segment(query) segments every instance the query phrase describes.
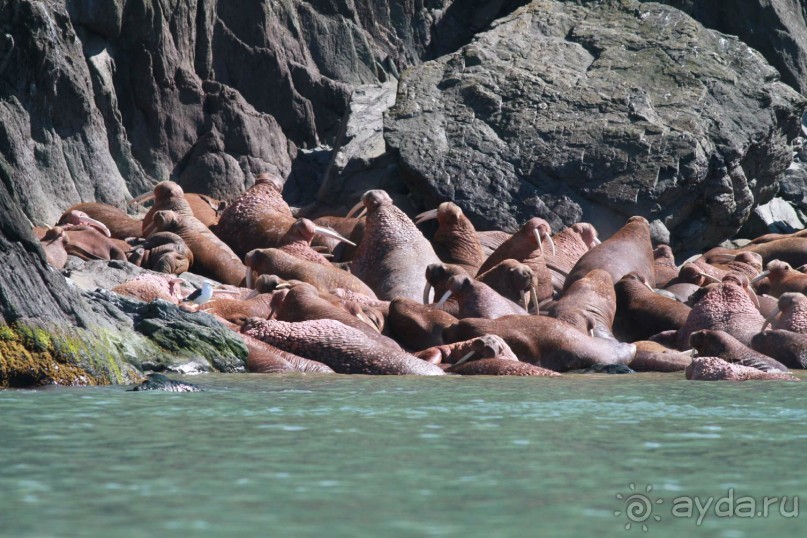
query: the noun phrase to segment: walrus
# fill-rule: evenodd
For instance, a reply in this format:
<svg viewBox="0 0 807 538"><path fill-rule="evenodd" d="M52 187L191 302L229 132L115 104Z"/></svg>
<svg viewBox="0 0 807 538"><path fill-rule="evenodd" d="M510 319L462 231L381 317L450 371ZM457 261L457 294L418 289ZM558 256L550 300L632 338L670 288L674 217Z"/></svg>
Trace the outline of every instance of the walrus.
<svg viewBox="0 0 807 538"><path fill-rule="evenodd" d="M415 353L414 355L424 360L437 364L461 364L468 361L490 358L497 358L510 361L519 361L502 337L494 335L484 335L471 339L454 343L434 346Z"/></svg>
<svg viewBox="0 0 807 538"><path fill-rule="evenodd" d="M557 293L563 290L566 277L580 258L587 252L599 244L597 229L591 223L580 222L569 227L552 236L556 249L556 253L545 253L546 264L552 276L553 287Z"/></svg>
<svg viewBox="0 0 807 538"><path fill-rule="evenodd" d="M464 276L469 274L461 265L438 263L432 263L427 266L424 275L426 282L423 292L423 304L431 304L436 305L448 290L448 283L450 278L454 276ZM450 297L439 307L454 316L459 318L459 306L456 297ZM434 296L433 300L429 297L433 289Z"/></svg>
<svg viewBox="0 0 807 538"><path fill-rule="evenodd" d="M41 241L48 263L57 268L63 268L67 260L67 255L72 255L85 260L126 260L125 251L119 245L118 240L111 239L93 227L68 227L56 226L47 231Z"/></svg>
<svg viewBox="0 0 807 538"><path fill-rule="evenodd" d="M799 267L807 263L807 237L789 237L760 244L751 244L735 249L729 249L716 247L706 252L703 257L710 259L713 255L720 254L736 255L742 252L754 252L758 254L762 257L763 263L767 265L770 262L777 259L789 264L793 267Z"/></svg>
<svg viewBox="0 0 807 538"><path fill-rule="evenodd" d="M756 285L756 290L760 293L768 294L774 297L778 297L787 292L797 292L803 294L807 291L807 275L798 271L793 269L788 263L778 260L773 260L768 263L765 271L758 274L751 282L752 285Z"/></svg>
<svg viewBox="0 0 807 538"><path fill-rule="evenodd" d="M556 250L551 234L551 228L545 220L536 217L527 221L519 230L503 243L489 256L478 270L478 274L483 274L505 260L513 259L525 264L533 271L535 278L533 282L539 302L552 297L554 292L551 275L546 265L544 252L555 254ZM546 249L543 243L547 244Z"/></svg>
<svg viewBox="0 0 807 538"><path fill-rule="evenodd" d="M781 295L778 300L777 305L772 312L768 315L762 329L763 332L768 325L772 323L772 329L781 329L803 334L807 333L807 296L801 293L792 292L788 292ZM777 321L774 319L781 313Z"/></svg>
<svg viewBox="0 0 807 538"><path fill-rule="evenodd" d="M690 307L682 303L655 293L641 275L632 272L626 275L615 284L616 312L614 320L614 331L618 338L624 341L646 340L652 336L661 332L671 330L677 330L684 326L691 311Z"/></svg>
<svg viewBox="0 0 807 538"><path fill-rule="evenodd" d="M766 243L777 240L782 239L792 238L807 237L807 229L803 229L793 233L789 234L769 233L755 238L750 241L751 244L759 244Z"/></svg>
<svg viewBox="0 0 807 538"><path fill-rule="evenodd" d="M193 217L193 211L185 198L183 189L176 183L172 181L164 181L157 184L152 191L133 199L129 204L143 202L153 198L155 202L143 218L141 222L142 228L139 236L144 237L148 237L154 230L152 225L155 214L160 211L172 211L176 214L189 217Z"/></svg>
<svg viewBox="0 0 807 538"><path fill-rule="evenodd" d="M333 369L319 362L306 359L280 349L267 343L243 333L239 333L249 352L247 363L247 371L254 373L283 373L290 372L313 373L334 373Z"/></svg>
<svg viewBox="0 0 807 538"><path fill-rule="evenodd" d="M637 349L635 357L627 366L638 372L671 372L684 371L692 360L692 351L682 352L651 341L637 341L633 342Z"/></svg>
<svg viewBox="0 0 807 538"><path fill-rule="evenodd" d="M673 280L678 276L679 268L676 264L673 252L669 245L663 244L658 246L653 250L654 260L654 267L655 281L654 286L657 288L664 288Z"/></svg>
<svg viewBox="0 0 807 538"><path fill-rule="evenodd" d="M444 344L442 335L445 328L450 325L457 322L457 318L446 312L428 305L424 305L410 299L400 298L389 302L389 313L387 322L391 335L408 349L419 350Z"/></svg>
<svg viewBox="0 0 807 538"><path fill-rule="evenodd" d="M184 281L181 279L164 275L157 275L148 273L144 273L135 277L116 286L111 289L115 293L136 299L145 302L150 302L157 299L161 299L177 305L188 293L182 286Z"/></svg>
<svg viewBox="0 0 807 538"><path fill-rule="evenodd" d="M70 225L78 227L86 227L93 228L105 235L107 237L112 237L111 233L108 227L102 222L89 216L88 214L82 211L74 209L71 209L62 214L56 226L63 226Z"/></svg>
<svg viewBox="0 0 807 538"><path fill-rule="evenodd" d="M231 323L240 326L248 319L252 317L267 318L272 314L272 294L258 294L248 299L215 299L203 306L201 310L217 316L226 320Z"/></svg>
<svg viewBox="0 0 807 538"><path fill-rule="evenodd" d="M194 259L193 270L198 274L212 278L222 283L239 286L245 282L246 267L229 247L217 237L203 224L193 216L187 216L171 211L157 211L154 215L150 229L155 232L169 231L180 236L192 253Z"/></svg>
<svg viewBox="0 0 807 538"><path fill-rule="evenodd" d="M700 330L693 332L690 336L689 344L697 351L700 356L711 357L717 357L731 363L752 367L762 371L771 372L787 372L787 367L783 364L768 356L758 352L740 342L730 335L722 331Z"/></svg>
<svg viewBox="0 0 807 538"><path fill-rule="evenodd" d="M549 308L549 316L568 323L583 333L602 338L615 339L612 330L617 305L613 282L609 273L600 269L595 269L569 287L562 297Z"/></svg>
<svg viewBox="0 0 807 538"><path fill-rule="evenodd" d="M668 337L672 337L676 348L683 350L688 347L690 335L694 332L703 329L721 330L729 334L747 346L750 344L752 336L761 330L764 319L750 297L748 291L749 282L745 276L730 272L720 284L711 284L699 292L700 297L692 308L684 325L676 332L668 331L655 336L652 340L664 340Z"/></svg>
<svg viewBox="0 0 807 538"><path fill-rule="evenodd" d="M699 357L694 359L685 372L686 378L690 380L703 380L708 381L727 380L736 381L759 380L776 380L799 381L797 378L788 373L776 372L764 372L758 369L738 364L732 364L716 357Z"/></svg>
<svg viewBox="0 0 807 538"><path fill-rule="evenodd" d="M353 242L343 237L334 231L326 228L320 227L310 220L303 218L297 220L280 239L278 243L278 249L303 259L322 265L330 266L331 264L327 258L312 248L311 245L314 238L317 234L329 237L356 246Z"/></svg>
<svg viewBox="0 0 807 538"><path fill-rule="evenodd" d="M447 289L436 305L438 308L442 307L450 296L456 297L459 309L458 318L484 318L493 319L507 315L527 315L527 311L517 304L507 299L485 284L474 280L468 275L455 275L448 279Z"/></svg>
<svg viewBox="0 0 807 538"><path fill-rule="evenodd" d="M214 232L241 257L253 249L277 247L281 239L296 221L281 194L283 183L281 179L270 174L261 174L256 179L255 184L233 201L221 214Z"/></svg>
<svg viewBox="0 0 807 538"><path fill-rule="evenodd" d="M382 190L369 190L362 197L362 201L367 211L364 234L350 265L350 270L373 290L379 299L390 300L401 297L419 300L426 283L425 270L428 265L440 262L431 245L404 212L394 206L391 197Z"/></svg>
<svg viewBox="0 0 807 538"><path fill-rule="evenodd" d="M618 282L625 274L635 272L647 282L655 283L653 250L651 242L649 222L643 217L635 216L628 219L627 223L612 236L581 256L567 277L564 284L564 292L577 280L584 277L591 271L595 269L602 269L609 272L614 282Z"/></svg>
<svg viewBox="0 0 807 538"><path fill-rule="evenodd" d="M445 375L442 369L405 352L377 344L360 331L335 320L315 320L291 323L281 321L250 318L242 328L242 332L259 339L283 350L305 358L322 362L338 373L380 375Z"/></svg>
<svg viewBox="0 0 807 538"><path fill-rule="evenodd" d="M484 262L486 257L474 227L470 220L464 215L461 208L452 202L442 202L436 210L427 211L418 215L415 220L416 225L432 219L438 219L438 228L433 237L432 242L436 253L440 259L446 263L460 265L471 275L476 275L479 268Z"/></svg>
<svg viewBox="0 0 807 538"><path fill-rule="evenodd" d="M189 270L193 263L193 253L187 246L182 238L176 234L165 231L153 233L150 237L144 239L136 238L129 238L129 243L132 247L128 254L128 262L158 272L174 274L178 275Z"/></svg>
<svg viewBox="0 0 807 538"><path fill-rule="evenodd" d="M320 296L319 291L312 284L302 283L294 286L282 293L276 293L273 298L274 318L281 321L294 322L319 319L333 319L358 330L381 345L389 346L397 350L402 350L397 342L381 334L360 312L352 313L341 306L339 301L329 300Z"/></svg>
<svg viewBox="0 0 807 538"><path fill-rule="evenodd" d="M485 272L477 275L476 280L489 286L501 295L513 302L522 306L525 310L529 311L531 301L534 313L538 313L539 306L537 292L534 286L535 277L534 272L530 267L513 259L506 259Z"/></svg>
<svg viewBox="0 0 807 538"><path fill-rule="evenodd" d="M750 252L743 252L733 255L715 255L708 258L703 258L711 267L723 272L719 278L730 272L735 272L743 274L750 280L755 278L762 271L763 265L762 257L758 253Z"/></svg>
<svg viewBox="0 0 807 538"><path fill-rule="evenodd" d="M494 334L502 337L520 360L558 371L565 371L587 367L596 364L628 364L633 358L637 349L634 345L598 338L591 337L581 333L566 323L549 317L529 315L525 316L511 315L492 320L471 318L463 320L445 328L443 332L443 339L447 344L489 334Z"/></svg>
<svg viewBox="0 0 807 538"><path fill-rule="evenodd" d="M87 202L74 205L69 208L66 213L73 210L81 211L90 217L104 224L110 233L111 237L122 240L132 237L140 237L142 234L142 221L132 217L116 207L108 204L93 202Z"/></svg>
<svg viewBox="0 0 807 538"><path fill-rule="evenodd" d="M286 280L299 280L311 284L321 291L326 292L334 288L342 288L366 295L371 298L377 299L371 288L355 276L343 270L333 267L321 265L298 258L280 250L272 248L251 250L245 257L245 263L250 271L246 272L248 277L247 287L251 286L251 276L253 271L258 274L274 274Z"/></svg>
<svg viewBox="0 0 807 538"><path fill-rule="evenodd" d="M551 370L525 362L505 360L500 358L487 358L468 362L458 365L454 365L447 369L446 372L459 375L483 375L506 376L559 376L560 374Z"/></svg>
<svg viewBox="0 0 807 538"><path fill-rule="evenodd" d="M807 369L807 335L779 329L774 330L765 330L755 335L752 339L751 344L751 348L763 354L773 358L789 368L798 369Z"/></svg>

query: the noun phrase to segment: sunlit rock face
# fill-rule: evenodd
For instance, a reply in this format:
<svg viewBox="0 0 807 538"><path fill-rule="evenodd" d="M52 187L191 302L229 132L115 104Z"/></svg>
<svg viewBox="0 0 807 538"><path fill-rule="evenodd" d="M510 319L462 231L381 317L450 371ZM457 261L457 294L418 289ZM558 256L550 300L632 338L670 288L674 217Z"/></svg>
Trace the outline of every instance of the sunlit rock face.
<svg viewBox="0 0 807 538"><path fill-rule="evenodd" d="M673 248L695 248L713 244L734 234L748 217L754 205L769 200L778 188L778 178L792 160L788 141L797 135L805 98L779 80L778 74L759 54L735 38L709 30L681 11L668 6L635 2L604 3L537 0L499 20L458 51L405 72L401 81L396 106L389 111L385 124L387 144L399 152L404 179L432 205L453 199L479 227L512 229L536 214L548 220L557 229L581 220L592 222L607 235L631 215L643 215L655 225L659 237L669 232Z"/></svg>

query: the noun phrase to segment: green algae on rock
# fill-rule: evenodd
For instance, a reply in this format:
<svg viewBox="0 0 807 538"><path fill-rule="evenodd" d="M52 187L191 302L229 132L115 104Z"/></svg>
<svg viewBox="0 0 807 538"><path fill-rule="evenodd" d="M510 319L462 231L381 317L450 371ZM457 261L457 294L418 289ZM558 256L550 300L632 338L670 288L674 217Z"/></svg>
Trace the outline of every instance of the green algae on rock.
<svg viewBox="0 0 807 538"><path fill-rule="evenodd" d="M39 324L31 322L16 322L11 325L0 325L0 387L23 387L55 384L71 385L124 384L139 381L142 377L135 368L123 360L122 356L114 342L116 336L103 329L93 332L80 328Z"/></svg>

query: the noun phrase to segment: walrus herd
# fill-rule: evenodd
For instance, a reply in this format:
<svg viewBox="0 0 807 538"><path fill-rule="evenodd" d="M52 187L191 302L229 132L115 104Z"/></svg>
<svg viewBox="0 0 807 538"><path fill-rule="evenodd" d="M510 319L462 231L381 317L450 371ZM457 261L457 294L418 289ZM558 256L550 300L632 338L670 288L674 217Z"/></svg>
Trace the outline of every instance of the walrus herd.
<svg viewBox="0 0 807 538"><path fill-rule="evenodd" d="M113 291L146 301L164 300L207 312L240 334L249 350L248 369L254 372L326 372L367 374L556 376L563 372L618 365L637 371L684 372L688 379L718 380L797 379L787 370L807 367L807 254L807 233L762 236L737 249L715 248L678 266L669 245L652 246L649 221L639 216L630 217L618 232L601 242L593 225L582 222L553 234L548 222L533 217L514 233L476 230L457 205L447 201L411 220L383 190L369 190L349 215L300 219L282 198L282 179L266 173L234 201L224 202L188 192L168 180L134 202L155 201L141 221L114 207L98 203L83 203L68 209L55 226L35 229L49 264L62 268L69 254L87 259L123 259L152 271L118 286ZM183 302L189 292L178 275L188 270L220 283L199 298ZM428 240L421 224L436 219L436 230Z"/></svg>

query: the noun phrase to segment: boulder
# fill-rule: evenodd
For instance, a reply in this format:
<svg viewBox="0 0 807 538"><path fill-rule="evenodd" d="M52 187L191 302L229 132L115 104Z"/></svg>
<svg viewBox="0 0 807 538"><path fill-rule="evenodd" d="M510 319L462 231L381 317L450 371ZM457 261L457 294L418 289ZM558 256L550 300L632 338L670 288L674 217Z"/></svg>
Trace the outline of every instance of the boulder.
<svg viewBox="0 0 807 538"><path fill-rule="evenodd" d="M661 3L669 4L684 11L707 27L727 34L736 35L741 40L762 54L770 64L780 72L783 81L802 93L807 94L807 7L803 0L733 0L729 2L710 0L660 0Z"/></svg>
<svg viewBox="0 0 807 538"><path fill-rule="evenodd" d="M582 220L594 223L606 237L632 215L642 215L655 224L660 239L669 231L671 247L701 248L736 234L756 204L768 202L778 190L778 178L792 160L788 141L797 135L805 98L780 81L777 72L756 52L737 39L707 29L681 11L672 7L629 0L603 3L536 0L497 22L457 52L415 67L402 74L397 102L385 118L386 143L398 153L404 178L430 209L446 199L458 203L479 229L499 228L510 232L530 217L539 216L549 221L556 230Z"/></svg>
<svg viewBox="0 0 807 538"><path fill-rule="evenodd" d="M788 234L793 233L805 227L795 207L782 198L776 197L769 202L755 208L751 216L737 235L752 239L768 233Z"/></svg>

